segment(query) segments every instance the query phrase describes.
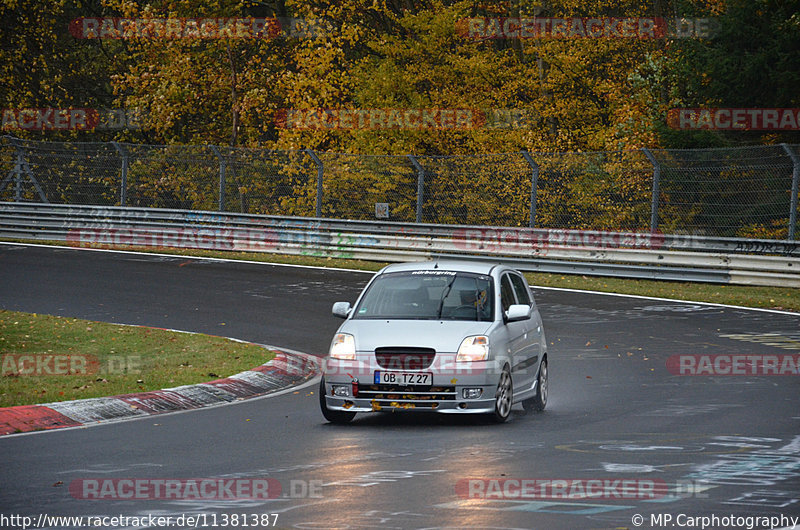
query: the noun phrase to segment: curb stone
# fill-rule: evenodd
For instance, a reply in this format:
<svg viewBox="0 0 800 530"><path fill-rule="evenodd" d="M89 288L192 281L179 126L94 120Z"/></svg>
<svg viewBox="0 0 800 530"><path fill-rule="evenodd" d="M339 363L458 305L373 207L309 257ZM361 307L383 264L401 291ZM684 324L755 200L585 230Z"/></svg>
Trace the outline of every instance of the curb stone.
<svg viewBox="0 0 800 530"><path fill-rule="evenodd" d="M287 352L266 346L277 353L275 358L262 365L229 377L197 384L146 392L51 403L0 408L0 436L26 432L79 426L186 410L197 409L261 396L277 392L308 381L319 373L318 360L311 355Z"/></svg>

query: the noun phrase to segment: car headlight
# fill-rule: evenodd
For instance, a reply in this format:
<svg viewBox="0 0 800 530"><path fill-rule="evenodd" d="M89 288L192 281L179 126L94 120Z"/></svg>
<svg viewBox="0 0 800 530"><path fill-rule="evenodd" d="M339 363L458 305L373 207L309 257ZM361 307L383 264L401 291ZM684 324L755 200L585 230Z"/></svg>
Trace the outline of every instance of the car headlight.
<svg viewBox="0 0 800 530"><path fill-rule="evenodd" d="M353 335L342 333L337 333L334 337L330 349L330 356L335 359L346 360L355 360L355 343Z"/></svg>
<svg viewBox="0 0 800 530"><path fill-rule="evenodd" d="M480 335L482 336L471 336L464 339L458 349L456 361L482 361L488 359L489 349L489 340L487 336Z"/></svg>

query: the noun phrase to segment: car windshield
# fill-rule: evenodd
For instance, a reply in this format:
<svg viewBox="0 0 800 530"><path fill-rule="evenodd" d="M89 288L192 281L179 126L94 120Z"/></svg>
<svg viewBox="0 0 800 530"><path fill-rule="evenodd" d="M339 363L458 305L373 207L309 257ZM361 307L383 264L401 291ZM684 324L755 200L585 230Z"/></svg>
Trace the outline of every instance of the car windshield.
<svg viewBox="0 0 800 530"><path fill-rule="evenodd" d="M490 276L460 272L432 270L389 273L381 275L372 283L357 307L353 318L362 319L397 319L489 321L493 320L493 307L492 284Z"/></svg>

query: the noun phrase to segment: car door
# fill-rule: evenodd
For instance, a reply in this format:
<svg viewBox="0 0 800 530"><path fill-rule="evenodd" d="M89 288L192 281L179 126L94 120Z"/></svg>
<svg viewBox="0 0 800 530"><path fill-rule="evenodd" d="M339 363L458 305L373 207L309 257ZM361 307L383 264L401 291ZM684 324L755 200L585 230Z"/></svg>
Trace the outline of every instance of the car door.
<svg viewBox="0 0 800 530"><path fill-rule="evenodd" d="M515 334L519 334L516 340L516 351L514 355L514 366L512 366L512 379L517 389L521 390L530 388L534 382L540 354L541 344L540 340L541 330L541 319L526 282L519 273L511 272L508 276L514 292L516 303L529 306L532 310L530 319L513 323L519 325L519 329L515 330Z"/></svg>
<svg viewBox="0 0 800 530"><path fill-rule="evenodd" d="M527 330L528 326L525 321L505 322L508 345L508 354L514 388L518 388L518 375L516 366L525 359L525 352L527 337ZM501 275L500 290L503 315L513 305L518 303L511 278L510 272L506 272ZM520 379L519 384L523 383Z"/></svg>

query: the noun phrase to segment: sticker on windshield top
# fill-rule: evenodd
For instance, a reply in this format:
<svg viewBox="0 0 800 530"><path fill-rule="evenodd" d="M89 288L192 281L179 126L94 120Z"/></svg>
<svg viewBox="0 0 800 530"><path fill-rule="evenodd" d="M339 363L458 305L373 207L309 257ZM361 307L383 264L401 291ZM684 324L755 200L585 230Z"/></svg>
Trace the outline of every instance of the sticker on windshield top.
<svg viewBox="0 0 800 530"><path fill-rule="evenodd" d="M451 271L441 271L437 270L435 271L414 271L413 270L412 275L443 275L454 276L458 273Z"/></svg>

